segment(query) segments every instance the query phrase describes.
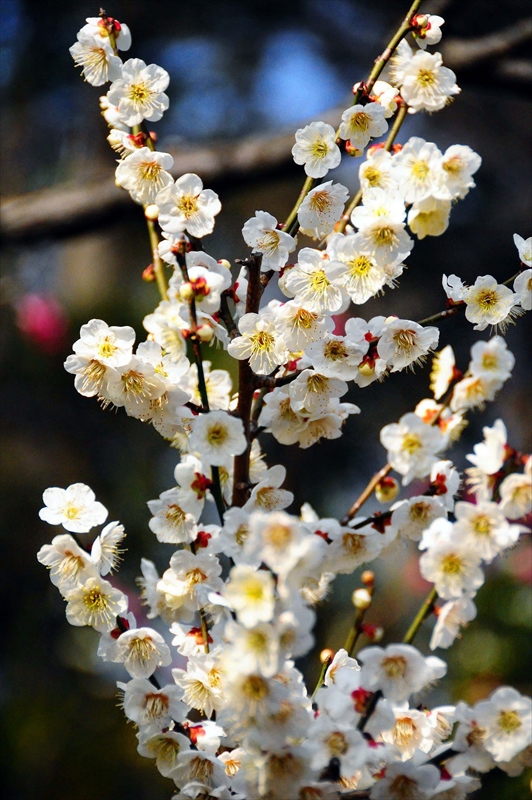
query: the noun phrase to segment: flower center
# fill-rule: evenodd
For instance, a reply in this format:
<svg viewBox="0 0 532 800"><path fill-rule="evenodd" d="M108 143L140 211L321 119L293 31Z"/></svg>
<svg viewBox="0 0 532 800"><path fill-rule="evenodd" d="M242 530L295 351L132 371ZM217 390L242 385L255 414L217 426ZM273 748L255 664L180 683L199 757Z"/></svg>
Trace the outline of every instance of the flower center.
<svg viewBox="0 0 532 800"><path fill-rule="evenodd" d="M317 137L311 146L311 152L314 157L321 159L328 155L329 149L328 145L322 137Z"/></svg>
<svg viewBox="0 0 532 800"><path fill-rule="evenodd" d="M456 175L462 171L464 164L459 156L454 156L449 159L442 164L443 168L447 173L451 175Z"/></svg>
<svg viewBox="0 0 532 800"><path fill-rule="evenodd" d="M111 342L107 337L98 345L98 351L99 355L103 358L108 358L114 355L118 347Z"/></svg>
<svg viewBox="0 0 532 800"><path fill-rule="evenodd" d="M162 169L161 165L155 161L150 161L146 162L141 162L138 167L138 171L142 179L149 182L157 182L159 179L160 173Z"/></svg>
<svg viewBox="0 0 532 800"><path fill-rule="evenodd" d="M302 329L307 330L311 328L313 324L317 319L318 315L303 308L299 308L296 313L292 320L292 325L294 329Z"/></svg>
<svg viewBox="0 0 532 800"><path fill-rule="evenodd" d="M275 343L275 336L267 331L258 331L250 337L250 340L252 348L252 354L254 355L258 353L271 351L274 347Z"/></svg>
<svg viewBox="0 0 532 800"><path fill-rule="evenodd" d="M143 665L147 665L151 659L153 655L157 652L157 648L150 637L146 637L142 638L138 637L130 641L129 644L130 653L127 660L139 662Z"/></svg>
<svg viewBox="0 0 532 800"><path fill-rule="evenodd" d="M376 245L384 247L391 247L396 243L397 239L395 232L393 228L387 226L383 226L375 230L373 236Z"/></svg>
<svg viewBox="0 0 532 800"><path fill-rule="evenodd" d="M417 342L417 336L414 330L399 330L392 336L397 349L409 353L412 348L414 348Z"/></svg>
<svg viewBox="0 0 532 800"><path fill-rule="evenodd" d="M319 214L329 210L332 204L332 199L329 192L327 190L323 190L314 193L309 201L309 205L312 210Z"/></svg>
<svg viewBox="0 0 532 800"><path fill-rule="evenodd" d="M458 576L463 572L463 561L458 555L454 553L450 553L443 558L441 564L441 568L444 574Z"/></svg>
<svg viewBox="0 0 532 800"><path fill-rule="evenodd" d="M501 711L497 721L499 726L505 733L510 734L522 727L522 722L517 712L509 710L511 711Z"/></svg>
<svg viewBox="0 0 532 800"><path fill-rule="evenodd" d="M64 513L68 520L74 520L78 518L82 510L72 503L67 503L66 508L65 506Z"/></svg>
<svg viewBox="0 0 532 800"><path fill-rule="evenodd" d="M333 361L340 361L348 357L348 351L344 344L341 340L332 340L325 345L324 352L325 357Z"/></svg>
<svg viewBox="0 0 532 800"><path fill-rule="evenodd" d="M157 693L150 693L145 696L145 708L147 717L151 720L154 720L160 718L168 712L169 704L168 696Z"/></svg>
<svg viewBox="0 0 532 800"><path fill-rule="evenodd" d="M320 393L326 390L328 383L328 379L320 374L313 374L308 377L307 382L307 388L309 392Z"/></svg>
<svg viewBox="0 0 532 800"><path fill-rule="evenodd" d="M382 172L374 167L367 167L364 172L364 176L370 187L381 186Z"/></svg>
<svg viewBox="0 0 532 800"><path fill-rule="evenodd" d="M99 587L94 587L94 588L85 593L83 598L83 602L92 620L96 618L106 619L110 619L109 604L107 596L103 593Z"/></svg>
<svg viewBox="0 0 532 800"><path fill-rule="evenodd" d="M241 685L241 690L245 697L258 702L265 699L270 693L267 681L261 675L248 675Z"/></svg>
<svg viewBox="0 0 532 800"><path fill-rule="evenodd" d="M216 447L221 447L228 438L228 432L226 427L221 424L216 424L211 426L208 430L207 435L207 440L210 445Z"/></svg>
<svg viewBox="0 0 532 800"><path fill-rule="evenodd" d="M399 747L407 747L416 731L416 727L414 721L409 717L397 719L394 730L394 740Z"/></svg>
<svg viewBox="0 0 532 800"><path fill-rule="evenodd" d="M339 757L345 754L349 748L349 744L344 734L339 731L335 731L328 736L325 743L332 757Z"/></svg>
<svg viewBox="0 0 532 800"><path fill-rule="evenodd" d="M289 544L292 538L292 533L290 528L284 525L274 524L276 525L271 525L265 530L264 535L265 541L277 549L283 549Z"/></svg>
<svg viewBox="0 0 532 800"><path fill-rule="evenodd" d="M498 300L498 295L496 291L492 289L486 289L479 292L476 299L481 311L486 312L490 311L497 306Z"/></svg>
<svg viewBox="0 0 532 800"><path fill-rule="evenodd" d="M188 220L193 214L197 213L199 207L197 197L189 194L185 194L177 200L176 205L181 214Z"/></svg>
<svg viewBox="0 0 532 800"><path fill-rule="evenodd" d="M424 69L419 70L416 78L417 82L423 89L428 88L434 85L436 81L436 77L433 71Z"/></svg>
<svg viewBox="0 0 532 800"><path fill-rule="evenodd" d="M420 181L423 181L429 175L430 169L428 163L424 160L419 160L412 163L411 171L413 176Z"/></svg>
<svg viewBox="0 0 532 800"><path fill-rule="evenodd" d="M418 450L422 448L422 444L418 436L414 434L410 433L405 436L403 440L402 447L407 453L411 455L418 451Z"/></svg>
<svg viewBox="0 0 532 800"><path fill-rule="evenodd" d="M180 506L176 504L171 504L168 508L165 514L166 520L171 524L177 527L183 523L186 518L186 514Z"/></svg>
<svg viewBox="0 0 532 800"><path fill-rule="evenodd" d="M325 274L324 270L316 270L310 277L309 283L312 290L317 293L320 294L324 293L330 285L330 283Z"/></svg>
<svg viewBox="0 0 532 800"><path fill-rule="evenodd" d="M402 656L391 656L384 658L381 665L387 676L392 679L403 678L406 672L407 666L407 660Z"/></svg>
<svg viewBox="0 0 532 800"><path fill-rule="evenodd" d="M389 786L391 795L398 800L414 800L420 796L417 782L413 779L405 775L397 775Z"/></svg>
<svg viewBox="0 0 532 800"><path fill-rule="evenodd" d="M490 520L487 515L478 515L475 519L473 523L473 528L476 534L483 536L491 534L491 528L492 528Z"/></svg>
<svg viewBox="0 0 532 800"><path fill-rule="evenodd" d="M134 105L138 105L143 104L151 97L152 93L150 89L143 83L138 83L136 84L132 84L129 88L129 98Z"/></svg>
<svg viewBox="0 0 532 800"><path fill-rule="evenodd" d="M186 578L187 584L191 587L197 584L205 581L208 577L198 568L194 568L194 569L186 573Z"/></svg>
<svg viewBox="0 0 532 800"><path fill-rule="evenodd" d="M371 117L368 113L363 111L359 111L352 115L350 119L350 125L351 129L355 132L365 132L369 127L371 123Z"/></svg>
<svg viewBox="0 0 532 800"><path fill-rule="evenodd" d="M372 259L366 255L361 255L354 259L348 262L350 274L354 277L366 277L371 270L372 266Z"/></svg>

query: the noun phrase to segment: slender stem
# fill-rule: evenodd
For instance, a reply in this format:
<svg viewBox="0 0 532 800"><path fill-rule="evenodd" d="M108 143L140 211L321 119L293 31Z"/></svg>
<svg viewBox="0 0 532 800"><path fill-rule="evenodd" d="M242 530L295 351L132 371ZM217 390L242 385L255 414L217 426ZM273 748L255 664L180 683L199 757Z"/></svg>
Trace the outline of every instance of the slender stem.
<svg viewBox="0 0 532 800"><path fill-rule="evenodd" d="M464 302L456 305L430 316L418 321L418 324L424 326L440 321L456 314L460 308L465 306Z"/></svg>
<svg viewBox="0 0 532 800"><path fill-rule="evenodd" d="M381 480L388 475L392 468L391 464L388 463L376 473L373 476L363 491L358 498L353 504L345 516L341 520L341 525L346 525L357 513L362 506L369 498L379 482Z"/></svg>
<svg viewBox="0 0 532 800"><path fill-rule="evenodd" d="M310 699L312 704L314 701L315 697L318 691L323 684L326 672L331 663L332 659L328 658L323 662L317 682L313 691Z"/></svg>
<svg viewBox="0 0 532 800"><path fill-rule="evenodd" d="M147 219L146 220L152 255L152 261L158 289L162 300L167 300L167 285L163 262L159 254L158 248L159 240L154 221Z"/></svg>
<svg viewBox="0 0 532 800"><path fill-rule="evenodd" d="M404 103L402 103L399 109L384 146L384 150L388 152L391 150L396 137L408 113L408 106Z"/></svg>
<svg viewBox="0 0 532 800"><path fill-rule="evenodd" d="M295 204L287 218L283 226L283 230L291 235L295 235L295 234L299 228L299 223L297 219L297 213L308 192L313 188L315 181L312 177L307 177Z"/></svg>
<svg viewBox="0 0 532 800"><path fill-rule="evenodd" d="M350 657L355 647L362 632L362 625L367 609L359 609L354 622L345 641L344 648Z"/></svg>
<svg viewBox="0 0 532 800"><path fill-rule="evenodd" d="M381 690L376 690L378 691L374 692L369 702L366 710L361 717L357 725L357 729L362 732L371 716L375 710L379 700L384 696Z"/></svg>
<svg viewBox="0 0 532 800"><path fill-rule="evenodd" d="M412 643L419 629L424 621L432 611L438 596L434 587L433 587L417 614L403 640L403 643L408 644Z"/></svg>

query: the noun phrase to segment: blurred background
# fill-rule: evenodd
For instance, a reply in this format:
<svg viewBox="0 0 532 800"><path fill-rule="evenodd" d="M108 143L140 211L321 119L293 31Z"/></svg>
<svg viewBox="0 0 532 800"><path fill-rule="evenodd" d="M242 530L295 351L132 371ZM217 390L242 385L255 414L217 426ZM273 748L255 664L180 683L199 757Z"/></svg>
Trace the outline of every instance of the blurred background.
<svg viewBox="0 0 532 800"><path fill-rule="evenodd" d="M126 529L128 551L116 583L131 592L142 554L164 569L172 550L157 544L149 529L146 502L172 486L177 455L152 428L78 395L62 365L82 324L95 316L117 325L131 324L143 339L142 318L158 303L155 285L142 283L141 274L151 259L141 212L113 183L114 155L106 143L106 126L98 111L99 90L81 81L67 52L86 16L98 15L98 6L73 1L1 0L2 279L1 284L2 556L5 655L0 677L7 798L160 800L172 796L172 784L136 753L135 733L117 706L115 680L124 678L123 671L97 662L95 632L66 624L63 602L35 554L56 532L37 518L44 488L85 481ZM221 195L224 210L204 248L217 259L245 257L241 226L259 208L283 219L290 209L305 176L289 157L295 128L314 118L335 121L350 101L350 85L364 77L406 11L406 0L157 0L115 0L106 12L131 26L134 46L125 56L159 64L169 71L171 108L156 127L160 148L174 153L177 174L192 170ZM455 70L463 93L442 114L413 116L403 127L399 142L415 134L436 142L442 151L452 143L468 144L483 157L476 188L454 208L447 234L417 243L398 290L355 310L363 318L392 313L415 320L444 308L441 273L456 273L467 282L484 273L504 281L520 268L512 234L531 235L530 89L532 85L529 6L524 0L441 1L421 8L444 16L444 62ZM481 700L502 683L530 693L531 547L525 535L516 549L492 565L478 597L479 616L450 651L437 653L449 660L449 674L433 694L433 702ZM261 440L270 464L285 463L296 499L292 512L308 499L322 516L341 516L385 458L377 433L428 394L428 368L390 376L384 384L350 392L363 413L348 421L342 438L303 450L283 447L265 434ZM471 416L469 427L450 455L460 469L486 426L503 417L511 445L530 453L530 374L525 345L530 334L530 318L521 318L506 334L516 358L515 374L495 403ZM415 550L406 550L401 569L378 563L376 601L367 621L385 626L387 641L401 638L429 587L419 575ZM313 686L320 648L341 646L349 629L349 596L358 583L355 575L337 579L331 600L321 608L317 648L301 666ZM470 345L480 336L461 317L441 324L441 344L453 343L460 367L466 367ZM496 769L475 798L526 798L528 775L511 781ZM347 158L333 177L355 191L359 161ZM209 353L215 365L233 369L220 350ZM415 643L427 653L430 624ZM144 611L132 600L133 609L142 621Z"/></svg>

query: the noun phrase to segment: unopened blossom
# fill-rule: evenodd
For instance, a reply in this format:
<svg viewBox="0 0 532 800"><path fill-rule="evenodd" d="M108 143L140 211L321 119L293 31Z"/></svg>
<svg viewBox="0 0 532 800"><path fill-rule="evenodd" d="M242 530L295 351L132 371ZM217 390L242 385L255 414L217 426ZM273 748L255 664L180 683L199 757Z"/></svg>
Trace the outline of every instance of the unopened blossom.
<svg viewBox="0 0 532 800"><path fill-rule="evenodd" d="M43 545L36 556L39 562L49 568L51 581L62 593L85 582L90 576L97 577L97 569L89 554L79 546L72 536L68 534L62 534L53 538L51 544Z"/></svg>
<svg viewBox="0 0 532 800"><path fill-rule="evenodd" d="M351 106L342 113L342 120L339 130L339 134L342 139L350 141L352 146L359 150L364 150L371 138L379 137L387 131L388 127L385 117L385 109L379 102L371 102L364 105L359 104Z"/></svg>
<svg viewBox="0 0 532 800"><path fill-rule="evenodd" d="M413 203L422 201L433 195L438 175L438 170L441 159L441 153L436 145L419 137L411 137L405 144L402 149L393 159L393 167L395 178L406 203Z"/></svg>
<svg viewBox="0 0 532 800"><path fill-rule="evenodd" d="M168 170L173 166L173 158L169 153L155 152L144 146L135 150L120 161L115 173L116 182L128 191L134 201L143 204L153 203L158 192L166 186L174 182Z"/></svg>
<svg viewBox="0 0 532 800"><path fill-rule="evenodd" d="M423 362L429 352L437 346L439 338L439 331L436 327L428 326L424 327L415 322L398 319L391 317L385 323L377 347L379 356L384 359L393 372L399 371L409 366L413 368L414 364Z"/></svg>
<svg viewBox="0 0 532 800"><path fill-rule="evenodd" d="M441 26L444 24L445 20L438 15L424 14L414 16L412 23L414 27L413 35L416 42L421 49L425 50L427 46L431 46L437 44L442 38Z"/></svg>
<svg viewBox="0 0 532 800"><path fill-rule="evenodd" d="M191 266L188 270L186 280L180 271L176 271L170 282L169 289L169 294L173 292L182 299L188 302L193 299L198 310L207 314L214 314L219 311L221 299L221 293L231 285L231 276L228 269L213 271L201 266Z"/></svg>
<svg viewBox="0 0 532 800"><path fill-rule="evenodd" d="M481 157L469 147L464 145L452 145L444 153L439 163L437 184L433 189L434 197L443 200L463 199L471 188L476 185L472 176L477 172L481 165L482 161Z"/></svg>
<svg viewBox="0 0 532 800"><path fill-rule="evenodd" d="M117 569L122 559L121 555L124 551L120 546L126 536L123 525L116 521L107 524L103 529L98 537L94 541L91 548L91 556L97 568L100 575L106 575Z"/></svg>
<svg viewBox="0 0 532 800"><path fill-rule="evenodd" d="M421 240L427 236L440 236L448 229L451 206L451 201L447 200L440 200L433 197L428 197L421 201L415 202L409 211L407 219L408 225L411 231Z"/></svg>
<svg viewBox="0 0 532 800"><path fill-rule="evenodd" d="M65 598L67 602L66 615L68 622L75 626L90 626L101 632L109 631L115 627L115 620L117 616L124 614L127 610L128 603L127 598L121 591L114 589L110 583L98 577L91 576L83 583L65 593Z"/></svg>
<svg viewBox="0 0 532 800"><path fill-rule="evenodd" d="M432 369L430 375L430 388L434 395L434 400L440 400L447 391L455 376L455 357L453 349L451 345L447 345L433 356Z"/></svg>
<svg viewBox="0 0 532 800"><path fill-rule="evenodd" d="M257 485L254 486L250 496L243 508L249 513L253 511L261 511L268 512L279 511L289 506L293 501L294 497L293 493L281 488L286 478L286 468L282 465L275 465L267 470Z"/></svg>
<svg viewBox="0 0 532 800"><path fill-rule="evenodd" d="M393 168L393 162L392 155L383 148L369 148L367 159L362 163L359 169L359 179L361 188L364 192L372 188L380 188L386 191L397 193L398 187Z"/></svg>
<svg viewBox="0 0 532 800"><path fill-rule="evenodd" d="M171 489L162 493L159 499L148 501L148 506L153 516L149 522L149 526L159 541L176 544L192 542L196 536L196 523L202 508L195 499L184 500L181 491L176 489Z"/></svg>
<svg viewBox="0 0 532 800"><path fill-rule="evenodd" d="M360 244L361 234L347 235L334 243L333 259L342 266L335 270L336 280L345 289L353 303L362 304L379 292L386 283L387 275L383 267L378 265L370 250L362 248Z"/></svg>
<svg viewBox="0 0 532 800"><path fill-rule="evenodd" d="M531 472L532 460L529 456L524 473L513 473L505 477L499 488L500 498L501 496L500 509L506 518L511 520L523 518L532 511L532 476Z"/></svg>
<svg viewBox="0 0 532 800"><path fill-rule="evenodd" d="M426 425L416 413L406 413L398 422L387 425L381 430L380 437L381 442L387 450L388 461L396 471L403 476L403 485L407 485L415 477L424 477L429 474L432 467L438 460L437 453L443 448L444 440L442 433L437 426Z"/></svg>
<svg viewBox="0 0 532 800"><path fill-rule="evenodd" d="M135 334L133 328L129 326L108 326L103 320L93 319L80 328L80 338L74 343L73 348L75 354L89 359L93 359L103 364L107 367L120 367L125 365L131 360Z"/></svg>
<svg viewBox="0 0 532 800"><path fill-rule="evenodd" d="M464 300L467 288L459 277L453 274L449 276L442 274L442 285L447 297L455 303L459 303Z"/></svg>
<svg viewBox="0 0 532 800"><path fill-rule="evenodd" d="M440 53L433 54L420 50L413 57L405 67L402 81L401 94L408 106L416 111L425 110L431 112L441 110L452 96L457 95L462 90L457 86L455 73L442 65L442 58Z"/></svg>
<svg viewBox="0 0 532 800"><path fill-rule="evenodd" d="M204 189L201 179L195 174L187 173L178 178L174 183L167 186L158 194L155 201L160 210L158 221L162 231L173 234L179 234L185 231L191 235L200 238L211 233L214 229L215 217L221 210L221 204L217 194L210 189Z"/></svg>
<svg viewBox="0 0 532 800"><path fill-rule="evenodd" d="M446 664L439 659L434 657L425 658L417 649L410 645L402 644L392 644L384 648L373 646L362 649L356 658L363 664L360 674L360 683L366 689L374 691L380 689L386 698L398 702L408 699L410 695L418 692L432 681L446 674Z"/></svg>
<svg viewBox="0 0 532 800"><path fill-rule="evenodd" d="M144 119L152 122L160 120L169 105L168 96L164 93L169 83L169 75L164 69L154 64L147 65L141 59L136 58L127 60L123 65L121 77L113 82L107 94L108 103L117 107L119 117L123 123L129 126L139 125Z"/></svg>
<svg viewBox="0 0 532 800"><path fill-rule="evenodd" d="M83 76L88 83L94 86L100 86L109 81L115 81L122 76L122 60L114 54L109 42L95 37L89 32L82 29L77 33L77 42L68 49L74 61L75 65L81 67Z"/></svg>
<svg viewBox="0 0 532 800"><path fill-rule="evenodd" d="M288 254L296 248L296 240L286 232L279 230L277 218L265 211L256 211L254 216L243 225L242 234L245 242L256 252L262 254L261 271L273 270L278 271L285 265L288 259Z"/></svg>
<svg viewBox="0 0 532 800"><path fill-rule="evenodd" d="M326 315L330 315L344 311L349 302L348 296L336 280L340 266L329 262L329 257L312 248L303 248L298 255L298 263L290 271L285 281L286 292L295 298L294 302L310 312Z"/></svg>
<svg viewBox="0 0 532 800"><path fill-rule="evenodd" d="M456 538L451 537L448 541L442 540L429 547L420 559L420 571L425 580L434 583L435 589L440 597L447 600L459 598L465 595L473 596L484 581L484 575L480 567L481 556L472 549L469 543L461 541L457 534ZM437 519L433 526L441 521Z"/></svg>
<svg viewBox="0 0 532 800"><path fill-rule="evenodd" d="M519 257L522 263L532 268L532 237L528 237L526 240L516 233L513 237L514 243L518 251Z"/></svg>
<svg viewBox="0 0 532 800"><path fill-rule="evenodd" d="M200 454L205 463L218 466L226 462L228 458L241 454L246 449L247 445L242 421L221 410L216 410L202 414L195 418L192 432L190 438L190 447Z"/></svg>
<svg viewBox="0 0 532 800"><path fill-rule="evenodd" d="M86 24L82 27L81 31L89 32L94 36L108 42L111 33L115 41L117 49L122 51L126 51L131 48L132 38L131 33L128 25L110 17L105 17L100 16L86 18Z"/></svg>
<svg viewBox="0 0 532 800"><path fill-rule="evenodd" d="M238 621L247 628L252 628L260 622L269 622L273 617L275 601L275 586L272 575L268 572L262 570L258 570L246 565L233 566L223 591L224 595L237 615Z"/></svg>
<svg viewBox="0 0 532 800"><path fill-rule="evenodd" d="M305 127L297 130L295 136L296 142L292 149L292 155L296 164L303 165L308 176L314 178L323 178L329 170L338 166L341 160L341 153L335 141L336 137L334 127L322 121L311 123Z"/></svg>
<svg viewBox="0 0 532 800"><path fill-rule="evenodd" d="M289 353L283 338L276 327L273 315L266 313L261 314L247 313L239 320L238 327L241 335L234 338L230 343L227 348L230 355L239 360L249 359L250 368L257 374L268 375L277 367L289 361Z"/></svg>
<svg viewBox="0 0 532 800"><path fill-rule="evenodd" d="M532 309L532 269L527 269L517 276L513 284L513 290L522 309L528 311Z"/></svg>
<svg viewBox="0 0 532 800"><path fill-rule="evenodd" d="M478 277L473 285L465 291L464 298L466 305L465 315L469 322L475 323L474 330L484 331L488 326L500 327L503 331L519 312L516 306L518 300L513 291L507 287L499 284L491 275Z"/></svg>
<svg viewBox="0 0 532 800"><path fill-rule="evenodd" d="M91 530L94 526L102 524L108 516L108 511L100 502L96 501L94 492L87 485L80 483L75 483L64 489L53 487L46 489L43 494L44 507L38 512L40 518L52 525L61 525L68 531L75 533L85 533Z"/></svg>
<svg viewBox="0 0 532 800"><path fill-rule="evenodd" d="M287 347L292 353L307 349L308 345L322 338L327 331L331 332L334 326L330 317L316 311L309 311L294 300L280 305L275 315L275 324L278 331L282 336Z"/></svg>
<svg viewBox="0 0 532 800"><path fill-rule="evenodd" d="M289 386L289 391L292 407L299 412L313 414L319 411L324 411L327 407L331 398L343 396L349 388L345 382L336 378L330 378L311 370L304 370Z"/></svg>
<svg viewBox="0 0 532 800"><path fill-rule="evenodd" d="M431 638L429 646L431 650L438 648L449 648L460 634L460 630L476 617L477 611L475 604L469 597L465 596L460 598L449 601L437 609L437 620Z"/></svg>
<svg viewBox="0 0 532 800"><path fill-rule="evenodd" d="M475 708L477 724L485 731L483 739L485 747L496 762L510 760L519 752L532 744L532 700L522 695L511 687L499 687L490 697L487 701L478 703Z"/></svg>
<svg viewBox="0 0 532 800"><path fill-rule="evenodd" d="M349 190L341 184L328 181L315 187L309 191L298 210L298 217L301 233L316 238L322 238L332 232L336 223L340 219L349 196Z"/></svg>
<svg viewBox="0 0 532 800"><path fill-rule="evenodd" d="M505 381L511 376L512 370L515 364L515 357L508 349L504 338L498 335L493 337L488 341L479 341L474 344L471 349L471 360L469 366L469 370L473 376L478 376Z"/></svg>
<svg viewBox="0 0 532 800"><path fill-rule="evenodd" d="M415 766L411 761L402 763L393 763L387 766L384 777L380 779L372 786L370 795L371 800L426 800L434 796L433 792L440 780L440 770L432 765Z"/></svg>
<svg viewBox="0 0 532 800"><path fill-rule="evenodd" d="M117 663L123 663L127 671L132 678L149 678L158 667L169 665L172 660L169 648L160 634L151 628L144 627L126 630L110 642L103 653L99 652L105 661L109 661Z"/></svg>

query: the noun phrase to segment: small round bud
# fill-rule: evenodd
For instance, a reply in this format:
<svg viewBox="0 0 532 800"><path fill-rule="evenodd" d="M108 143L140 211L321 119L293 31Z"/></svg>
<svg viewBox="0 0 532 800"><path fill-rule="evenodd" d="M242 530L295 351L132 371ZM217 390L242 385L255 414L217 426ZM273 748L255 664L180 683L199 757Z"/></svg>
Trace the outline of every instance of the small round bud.
<svg viewBox="0 0 532 800"><path fill-rule="evenodd" d="M375 580L375 573L371 570L365 570L361 576L361 580L364 585L369 588L369 587L373 588Z"/></svg>
<svg viewBox="0 0 532 800"><path fill-rule="evenodd" d="M358 367L360 374L366 377L371 377L374 373L374 366L367 362L362 362Z"/></svg>
<svg viewBox="0 0 532 800"><path fill-rule="evenodd" d="M151 264L143 270L142 275L142 279L146 282L154 282L156 279L154 268L153 264Z"/></svg>
<svg viewBox="0 0 532 800"><path fill-rule="evenodd" d="M368 624L364 624L361 626L361 630L364 635L373 642L377 642L381 641L384 634L384 629L379 626Z"/></svg>
<svg viewBox="0 0 532 800"><path fill-rule="evenodd" d="M231 265L229 261L226 259L219 259L217 263L221 266L222 266L228 269L229 270L231 269Z"/></svg>
<svg viewBox="0 0 532 800"><path fill-rule="evenodd" d="M211 341L214 337L214 333L213 328L209 325L204 324L198 327L197 332L196 330L197 335L201 342L207 343Z"/></svg>
<svg viewBox="0 0 532 800"><path fill-rule="evenodd" d="M182 299L186 301L191 301L195 296L194 288L190 282L186 282L181 286L179 290L179 294Z"/></svg>
<svg viewBox="0 0 532 800"><path fill-rule="evenodd" d="M396 479L387 475L379 481L375 489L375 495L378 501L382 503L389 503L395 499L399 492L399 485Z"/></svg>
<svg viewBox="0 0 532 800"><path fill-rule="evenodd" d="M355 608L359 610L366 610L371 605L372 601L371 595L367 589L361 588L354 591L352 595L352 602Z"/></svg>
<svg viewBox="0 0 532 800"><path fill-rule="evenodd" d="M328 648L326 648L321 651L320 656L320 662L323 664L330 662L334 659L335 653L332 649Z"/></svg>
<svg viewBox="0 0 532 800"><path fill-rule="evenodd" d="M345 145L345 150L348 155L352 157L359 157L363 155L364 151L365 150L357 148L351 144L350 140L346 140Z"/></svg>
<svg viewBox="0 0 532 800"><path fill-rule="evenodd" d="M159 210L158 206L154 204L151 204L146 207L144 212L146 219L152 221L156 221L159 216Z"/></svg>
<svg viewBox="0 0 532 800"><path fill-rule="evenodd" d="M429 26L429 17L425 14L418 14L413 17L411 24L413 28L417 28L423 30Z"/></svg>

